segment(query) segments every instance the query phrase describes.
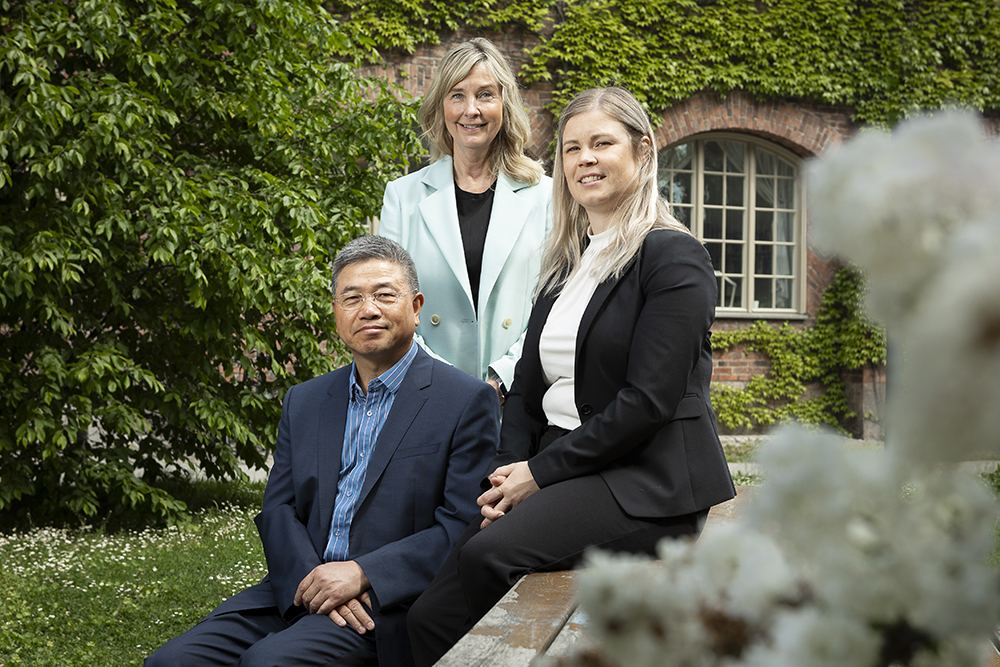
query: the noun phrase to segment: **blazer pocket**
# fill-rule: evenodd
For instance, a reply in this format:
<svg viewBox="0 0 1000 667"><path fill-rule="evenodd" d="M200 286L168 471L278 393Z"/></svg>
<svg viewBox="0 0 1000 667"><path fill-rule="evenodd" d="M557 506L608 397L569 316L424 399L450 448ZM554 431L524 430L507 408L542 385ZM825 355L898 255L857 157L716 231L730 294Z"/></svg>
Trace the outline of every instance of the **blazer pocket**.
<svg viewBox="0 0 1000 667"><path fill-rule="evenodd" d="M682 399L679 404L673 420L685 419L689 419L701 417L705 413L703 401L697 394L687 394Z"/></svg>
<svg viewBox="0 0 1000 667"><path fill-rule="evenodd" d="M409 446L401 446L396 450L394 458L398 459L430 454L437 453L441 446L441 442L426 444L420 444Z"/></svg>

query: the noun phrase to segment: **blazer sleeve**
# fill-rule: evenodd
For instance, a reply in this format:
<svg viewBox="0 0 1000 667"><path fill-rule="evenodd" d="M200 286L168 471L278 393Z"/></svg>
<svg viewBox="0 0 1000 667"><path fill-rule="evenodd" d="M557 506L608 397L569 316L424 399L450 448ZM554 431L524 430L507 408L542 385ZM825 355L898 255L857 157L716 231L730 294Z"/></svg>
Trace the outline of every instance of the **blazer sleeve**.
<svg viewBox="0 0 1000 667"><path fill-rule="evenodd" d="M441 500L434 514L435 523L429 527L356 558L368 578L380 608L413 600L428 586L449 553L479 511L474 492L485 473L487 463L495 452L498 440L499 406L494 390L487 383L475 382L475 390L466 395L466 402L452 428L446 475ZM438 493L432 489L423 489L426 494ZM447 424L440 424L441 431Z"/></svg>
<svg viewBox="0 0 1000 667"><path fill-rule="evenodd" d="M381 211L378 229L378 235L396 242L405 248L407 240L403 222L404 218L400 200L395 181L391 181L386 185L383 198L383 206Z"/></svg>
<svg viewBox="0 0 1000 667"><path fill-rule="evenodd" d="M526 336L526 324L519 337L511 346L503 356L491 362L488 367L499 376L508 390L513 386L516 365L521 356ZM547 238L551 229L552 217L551 181L544 177L540 185L546 188L546 204L544 208L544 237ZM532 299L532 294L526 294L524 299ZM539 254L542 249L538 249Z"/></svg>
<svg viewBox="0 0 1000 667"><path fill-rule="evenodd" d="M273 462L265 491L262 510L255 519L268 568L268 579L280 613L284 616L294 609L293 600L299 584L306 575L323 562L315 547L302 517L309 516L306 509L297 507L293 484L289 415L296 387L292 387L286 394L279 426L277 444L273 457Z"/></svg>
<svg viewBox="0 0 1000 667"><path fill-rule="evenodd" d="M707 252L698 240L685 234L650 232L640 250L638 260L638 290L622 289L611 295L600 318L618 318L615 300L632 299L641 302L630 341L625 383L608 405L577 428L555 441L528 461L531 472L540 487L584 475L596 473L649 438L673 419L687 388L688 379L700 359L705 339L713 321L717 290L714 272ZM623 344L606 335L589 337L584 343L591 352L583 363L594 363L604 347ZM585 381L577 385L578 404L586 402Z"/></svg>
<svg viewBox="0 0 1000 667"><path fill-rule="evenodd" d="M378 229L378 235L396 242L405 249L409 250L408 246L409 236L408 216L404 213L396 185L396 181L391 181L386 186L383 198L383 206L381 211ZM432 358L451 365L451 363L433 351L419 333L414 333L414 339Z"/></svg>

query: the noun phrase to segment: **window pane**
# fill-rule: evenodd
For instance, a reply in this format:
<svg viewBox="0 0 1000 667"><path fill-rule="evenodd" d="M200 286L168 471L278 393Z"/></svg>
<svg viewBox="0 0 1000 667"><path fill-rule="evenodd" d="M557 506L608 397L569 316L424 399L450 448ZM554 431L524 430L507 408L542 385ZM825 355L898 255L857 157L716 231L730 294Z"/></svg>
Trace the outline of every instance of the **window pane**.
<svg viewBox="0 0 1000 667"><path fill-rule="evenodd" d="M777 279L776 284L775 307L780 308L793 308L793 303L792 297L793 283L792 279Z"/></svg>
<svg viewBox="0 0 1000 667"><path fill-rule="evenodd" d="M789 179L777 179L777 208L790 209L794 207L794 181Z"/></svg>
<svg viewBox="0 0 1000 667"><path fill-rule="evenodd" d="M727 273L743 273L743 244L727 243L725 247L725 262L724 271Z"/></svg>
<svg viewBox="0 0 1000 667"><path fill-rule="evenodd" d="M755 152L756 160L756 170L758 174L767 175L775 175L775 156L772 154L759 148L757 148Z"/></svg>
<svg viewBox="0 0 1000 667"><path fill-rule="evenodd" d="M692 145L688 143L675 146L669 150L671 159L667 164L676 169L691 169L692 153Z"/></svg>
<svg viewBox="0 0 1000 667"><path fill-rule="evenodd" d="M725 145L727 164L726 171L730 173L744 173L745 169L745 147L744 143L728 141Z"/></svg>
<svg viewBox="0 0 1000 667"><path fill-rule="evenodd" d="M794 250L794 246L778 246L775 248L776 260L776 274L789 276L793 274Z"/></svg>
<svg viewBox="0 0 1000 667"><path fill-rule="evenodd" d="M674 205L670 207L671 212L677 220L690 229L691 229L691 208L684 206L678 206Z"/></svg>
<svg viewBox="0 0 1000 667"><path fill-rule="evenodd" d="M789 242L794 241L794 212L777 212L777 240Z"/></svg>
<svg viewBox="0 0 1000 667"><path fill-rule="evenodd" d="M703 202L712 205L723 205L723 176L719 175L712 175L706 174L703 179L704 187L704 191Z"/></svg>
<svg viewBox="0 0 1000 667"><path fill-rule="evenodd" d="M757 308L772 308L772 296L771 294L772 280L765 278L756 278L754 281L754 306Z"/></svg>
<svg viewBox="0 0 1000 667"><path fill-rule="evenodd" d="M723 159L724 155L722 146L719 142L709 141L705 143L704 155L705 153L705 170L710 171L723 172Z"/></svg>
<svg viewBox="0 0 1000 667"><path fill-rule="evenodd" d="M717 272L722 270L722 243L705 243L706 247L709 253L713 267Z"/></svg>
<svg viewBox="0 0 1000 667"><path fill-rule="evenodd" d="M774 194L774 178L766 178L758 177L756 185L756 206L759 208L773 208Z"/></svg>
<svg viewBox="0 0 1000 667"><path fill-rule="evenodd" d="M732 278L727 276L724 280L723 306L728 307L743 307L742 292L742 278Z"/></svg>
<svg viewBox="0 0 1000 667"><path fill-rule="evenodd" d="M762 211L758 210L756 213L756 225L755 238L759 241L771 241L773 236L772 231L772 220L774 214L770 211Z"/></svg>
<svg viewBox="0 0 1000 667"><path fill-rule="evenodd" d="M673 177L673 184L671 201L677 203L692 203L691 174L687 173L676 173Z"/></svg>
<svg viewBox="0 0 1000 667"><path fill-rule="evenodd" d="M742 206L744 201L744 181L743 177L737 176L728 176L726 179L726 204L733 206Z"/></svg>
<svg viewBox="0 0 1000 667"><path fill-rule="evenodd" d="M718 279L720 307L746 311L783 309L792 310L798 307L792 296L801 288L801 265L799 229L804 201L800 201L799 180L802 176L795 158L781 158L773 148L758 139L723 139L710 135L705 138L673 146L660 152L659 185L676 218L691 229L704 241Z"/></svg>
<svg viewBox="0 0 1000 667"><path fill-rule="evenodd" d="M723 301L722 301L724 294L723 286L723 282L724 278L721 276L717 276L717 301L716 306L719 307L723 305Z"/></svg>
<svg viewBox="0 0 1000 667"><path fill-rule="evenodd" d="M744 240L743 210L726 210L726 239L733 240Z"/></svg>
<svg viewBox="0 0 1000 667"><path fill-rule="evenodd" d="M703 237L706 239L720 239L723 237L722 230L722 210L718 209L704 209L704 220Z"/></svg>
<svg viewBox="0 0 1000 667"><path fill-rule="evenodd" d="M755 270L757 274L769 275L773 275L773 246L767 245L757 245L755 248Z"/></svg>

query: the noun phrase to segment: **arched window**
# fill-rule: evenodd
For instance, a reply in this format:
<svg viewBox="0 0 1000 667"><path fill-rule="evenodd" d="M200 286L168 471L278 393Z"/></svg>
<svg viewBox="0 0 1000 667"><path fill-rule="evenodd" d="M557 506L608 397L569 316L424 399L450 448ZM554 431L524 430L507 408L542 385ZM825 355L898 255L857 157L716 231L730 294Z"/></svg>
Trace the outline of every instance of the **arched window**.
<svg viewBox="0 0 1000 667"><path fill-rule="evenodd" d="M804 201L801 171L798 158L778 146L750 137L732 134L711 134L695 137L664 148L659 154L659 184L661 193L671 204L674 215L705 243L711 257L719 285L718 314L785 315L804 312Z"/></svg>

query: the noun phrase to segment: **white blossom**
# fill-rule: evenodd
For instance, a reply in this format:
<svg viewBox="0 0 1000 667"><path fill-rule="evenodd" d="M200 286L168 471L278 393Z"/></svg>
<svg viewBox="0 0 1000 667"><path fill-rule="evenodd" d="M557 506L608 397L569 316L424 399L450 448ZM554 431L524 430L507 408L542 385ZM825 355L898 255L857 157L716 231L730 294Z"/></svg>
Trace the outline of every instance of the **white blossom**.
<svg viewBox="0 0 1000 667"><path fill-rule="evenodd" d="M754 646L741 664L747 667L844 667L848 665L874 665L878 656L880 643L879 636L861 619L822 611L814 607L782 613L773 627L773 636L770 642Z"/></svg>
<svg viewBox="0 0 1000 667"><path fill-rule="evenodd" d="M872 282L869 304L872 315L890 325L906 321L926 282L937 272L948 244L960 228L976 223L1000 210L1000 153L995 146L983 140L983 130L975 114L950 110L931 118L918 118L902 124L892 135L872 131L864 133L809 165L811 237L815 245L860 265Z"/></svg>
<svg viewBox="0 0 1000 667"><path fill-rule="evenodd" d="M926 295L920 300L909 326L898 332L897 339L902 348L896 369L900 379L893 387L897 393L889 406L894 444L919 460L962 460L974 454L1000 454L1000 348L1000 211L996 215L970 229L958 239L941 272L928 286Z"/></svg>

